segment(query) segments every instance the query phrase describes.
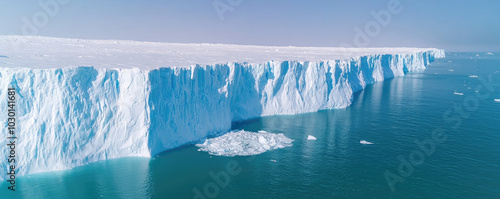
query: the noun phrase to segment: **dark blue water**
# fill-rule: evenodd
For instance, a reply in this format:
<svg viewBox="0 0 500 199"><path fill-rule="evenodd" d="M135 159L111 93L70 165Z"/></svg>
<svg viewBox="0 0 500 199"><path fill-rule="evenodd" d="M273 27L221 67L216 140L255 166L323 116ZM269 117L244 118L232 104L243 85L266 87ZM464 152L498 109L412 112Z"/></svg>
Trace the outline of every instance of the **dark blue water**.
<svg viewBox="0 0 500 199"><path fill-rule="evenodd" d="M65 171L52 172L19 177L16 193L8 192L6 182L1 183L0 196L4 198L251 198L468 198L500 198L500 103L493 100L500 99L500 56L483 53L448 53L446 59L439 59L422 72L409 74L404 77L377 83L356 94L352 106L345 109L332 110L289 116L272 116L236 123L232 128L250 131L264 130L274 133L282 133L295 140L293 146L250 157L218 157L197 151L197 147L189 146L167 152L153 159L139 158L125 158L100 162ZM361 145L360 140L371 141L374 145ZM317 141L307 141L307 135L315 136Z"/></svg>

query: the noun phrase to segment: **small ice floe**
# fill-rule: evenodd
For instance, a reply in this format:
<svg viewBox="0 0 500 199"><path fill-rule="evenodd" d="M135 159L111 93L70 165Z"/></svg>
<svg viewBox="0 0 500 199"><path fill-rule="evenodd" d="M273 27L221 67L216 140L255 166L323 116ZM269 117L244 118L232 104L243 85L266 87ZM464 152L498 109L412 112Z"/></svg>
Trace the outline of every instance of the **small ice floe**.
<svg viewBox="0 0 500 199"><path fill-rule="evenodd" d="M311 135L308 135L307 140L317 140L317 138Z"/></svg>
<svg viewBox="0 0 500 199"><path fill-rule="evenodd" d="M455 71L453 69L449 69L450 73L451 72Z"/></svg>
<svg viewBox="0 0 500 199"><path fill-rule="evenodd" d="M272 159L269 161L273 162L277 162L277 160Z"/></svg>
<svg viewBox="0 0 500 199"><path fill-rule="evenodd" d="M472 75L467 77L474 78L478 78L478 76L476 75Z"/></svg>
<svg viewBox="0 0 500 199"><path fill-rule="evenodd" d="M283 148L292 146L293 140L289 138L282 134L278 134L270 133L263 131L257 133L241 130L236 130L215 138L206 139L204 143L194 145L199 147L198 151L204 151L208 153L213 156L226 156L230 157L239 156L250 156L260 154L269 151Z"/></svg>
<svg viewBox="0 0 500 199"><path fill-rule="evenodd" d="M456 91L455 90L454 95L465 95L462 93L460 93Z"/></svg>
<svg viewBox="0 0 500 199"><path fill-rule="evenodd" d="M369 145L374 144L374 143L366 141L367 140L361 140L360 143L361 144Z"/></svg>
<svg viewBox="0 0 500 199"><path fill-rule="evenodd" d="M500 102L500 99L494 99L495 102Z"/></svg>

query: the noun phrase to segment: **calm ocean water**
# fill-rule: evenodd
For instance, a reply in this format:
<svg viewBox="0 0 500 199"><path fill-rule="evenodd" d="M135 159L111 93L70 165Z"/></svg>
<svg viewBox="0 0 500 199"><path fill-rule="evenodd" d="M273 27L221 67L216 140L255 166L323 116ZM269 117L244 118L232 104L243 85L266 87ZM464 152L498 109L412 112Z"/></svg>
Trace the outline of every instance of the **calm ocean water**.
<svg viewBox="0 0 500 199"><path fill-rule="evenodd" d="M265 130L274 133L282 133L295 140L293 146L250 157L219 157L198 151L196 146L188 146L166 152L154 159L140 158L124 158L99 162L69 170L30 175L17 178L17 192L8 191L6 182L1 182L0 198L195 198L228 198L389 198L500 198L500 102L493 101L500 98L500 53L448 53L446 59L438 59L424 71L377 83L356 94L352 106L345 109L331 110L288 116L274 116L255 119L234 124L233 128L251 131ZM374 145L362 145L359 140L367 140ZM317 141L307 141L307 135L315 136ZM212 178L226 174L229 178Z"/></svg>

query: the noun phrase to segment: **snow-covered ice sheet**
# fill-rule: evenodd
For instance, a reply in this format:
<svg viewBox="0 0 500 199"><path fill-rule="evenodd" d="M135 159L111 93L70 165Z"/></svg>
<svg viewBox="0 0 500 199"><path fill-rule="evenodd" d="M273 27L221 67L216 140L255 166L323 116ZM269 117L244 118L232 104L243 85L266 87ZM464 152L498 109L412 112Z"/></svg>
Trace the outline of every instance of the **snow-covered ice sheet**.
<svg viewBox="0 0 500 199"><path fill-rule="evenodd" d="M407 72L423 70L435 58L444 57L444 51L437 49L399 48L383 48L369 49L243 46L219 44L178 44L124 41L109 41L10 36L0 36L0 99L7 99L7 87L14 87L18 93L17 107L18 125L18 176L38 172L65 169L105 159L133 156L148 157L229 130L232 122L269 115L302 113L349 106L354 92L363 89L366 85L392 77L403 76ZM7 100L0 100L0 113L7 113ZM8 152L6 147L1 147L0 155L5 157ZM0 179L6 178L6 169L0 169ZM5 124L7 114L0 114L0 120ZM7 168L7 161L0 161L0 168ZM6 146L6 139L0 139L0 145ZM1 133L6 134L4 127Z"/></svg>
<svg viewBox="0 0 500 199"><path fill-rule="evenodd" d="M232 63L262 64L272 60L277 61L317 61L348 60L354 57L358 57L377 54L412 54L412 53L433 51L436 56L444 56L444 51L430 48L342 48L320 47L299 47L265 46L236 45L222 44L190 44L174 43L144 42L121 40L90 40L33 36L0 36L0 55L5 58L0 58L0 67L55 68L62 68L84 66L91 66L95 68L130 68L153 69L164 67L187 67L195 65L210 65Z"/></svg>
<svg viewBox="0 0 500 199"><path fill-rule="evenodd" d="M206 139L204 143L196 145L199 151L205 151L212 155L223 156L246 156L255 155L263 153L267 151L288 147L292 145L293 140L289 138L282 134L278 134L270 133L264 131L260 131L256 133L242 130L240 131L236 131L230 132L219 137L214 138Z"/></svg>

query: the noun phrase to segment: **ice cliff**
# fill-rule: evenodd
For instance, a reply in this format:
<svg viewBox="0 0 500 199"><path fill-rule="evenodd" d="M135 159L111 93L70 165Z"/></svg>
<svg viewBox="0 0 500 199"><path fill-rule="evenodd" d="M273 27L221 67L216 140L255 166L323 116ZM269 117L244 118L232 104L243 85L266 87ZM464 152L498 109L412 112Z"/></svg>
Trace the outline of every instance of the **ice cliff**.
<svg viewBox="0 0 500 199"><path fill-rule="evenodd" d="M232 122L261 116L281 114L294 114L350 106L353 93L374 82L403 75L407 72L422 70L436 58L444 57L444 51L435 49L397 48L366 49L275 47L197 44L174 44L122 41L98 41L36 37L2 36L0 41L0 121L3 125L1 136L7 136L7 88L12 87L17 90L17 132L18 142L16 147L18 175L69 168L105 159L133 156L150 157L166 150L199 140L215 133L229 130ZM0 163L0 179L6 179L8 163L4 157ZM0 156L7 157L9 152L6 139L1 138Z"/></svg>

